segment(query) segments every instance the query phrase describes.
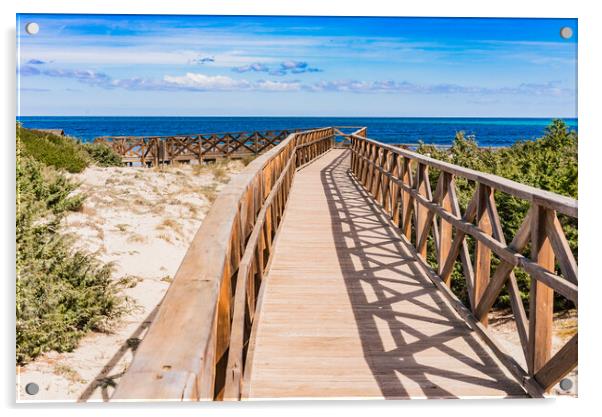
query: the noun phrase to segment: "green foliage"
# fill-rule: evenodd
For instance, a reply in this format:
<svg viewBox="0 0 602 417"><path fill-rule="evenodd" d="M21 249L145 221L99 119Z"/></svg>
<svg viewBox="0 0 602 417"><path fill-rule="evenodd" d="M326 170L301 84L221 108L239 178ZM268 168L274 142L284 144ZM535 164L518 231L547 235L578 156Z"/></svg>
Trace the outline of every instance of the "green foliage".
<svg viewBox="0 0 602 417"><path fill-rule="evenodd" d="M42 163L60 169L64 169L72 173L77 173L82 171L88 166L90 159L88 155L80 144L74 138L59 136L53 134L24 128L17 124L17 139L21 148L22 156L30 156Z"/></svg>
<svg viewBox="0 0 602 417"><path fill-rule="evenodd" d="M120 155L115 152L112 148L107 145L103 143L88 143L83 145L84 149L92 159L97 165L106 167L111 166L122 166L122 159Z"/></svg>
<svg viewBox="0 0 602 417"><path fill-rule="evenodd" d="M79 339L89 330L105 330L110 320L122 314L126 306L125 301L119 294L119 288L111 281L111 266L102 264L92 255L73 249L70 238L60 233L60 223L66 211L79 209L83 203L84 197L75 193L77 186L58 171L41 163L28 153L31 149L21 141L17 147L17 168L16 259L17 271L16 294L16 361L21 364L48 350L67 351L75 348ZM36 138L26 134L28 141Z"/></svg>
<svg viewBox="0 0 602 417"><path fill-rule="evenodd" d="M462 132L458 133L450 149L446 150L437 149L433 146L421 144L418 151L431 157L476 170L491 173L521 183L577 199L578 179L578 163L577 159L578 141L577 133L569 130L566 124L561 120L555 120L546 128L544 136L534 141L520 141L507 148L480 148L474 137L465 137ZM510 242L516 233L530 206L529 202L513 197L501 192L494 192L497 208L506 240ZM573 253L577 256L577 220L558 215ZM458 177L456 183L458 198L461 209L464 210L475 190L475 185ZM466 302L466 290L460 262L456 262L452 277L452 290ZM527 302L530 283L530 277L523 271L516 268L515 273L523 301ZM509 295L504 292L497 303L498 308L509 306ZM564 299L556 298L557 309L570 307ZM436 181L439 173L435 169L429 173L432 184ZM495 257L492 264L492 272L499 262ZM469 247L472 253L474 242L469 238ZM428 261L435 263L433 257ZM526 247L525 254L530 249Z"/></svg>

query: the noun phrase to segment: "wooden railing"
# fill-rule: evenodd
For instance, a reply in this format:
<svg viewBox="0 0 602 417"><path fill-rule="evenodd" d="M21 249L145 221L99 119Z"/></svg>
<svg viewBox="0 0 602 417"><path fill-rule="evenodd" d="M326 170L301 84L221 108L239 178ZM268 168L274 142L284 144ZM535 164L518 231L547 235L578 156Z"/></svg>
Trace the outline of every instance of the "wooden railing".
<svg viewBox="0 0 602 417"><path fill-rule="evenodd" d="M432 280L452 302L456 309L481 336L532 396L540 396L577 365L577 333L552 357L552 328L554 291L577 305L577 262L570 248L557 214L574 219L578 216L578 201L495 176L461 167L366 138L364 134L352 136L351 170L354 176L383 208L406 239L414 242L416 253ZM487 329L488 313L505 286L508 292L525 359L526 369L500 347ZM495 192L509 194L515 198L528 201L531 207L510 243L506 242L494 197ZM468 306L464 306L450 288L451 276L458 256L461 262L463 275L468 293ZM521 268L530 275L529 309L527 317L514 273L515 268ZM474 193L463 214L460 208L456 188L456 178L462 178L474 186ZM429 174L438 175L436 189L432 194ZM500 260L491 277L492 254ZM530 255L521 254L530 245ZM469 246L467 235L474 240ZM432 252L427 252L430 239Z"/></svg>
<svg viewBox="0 0 602 417"><path fill-rule="evenodd" d="M281 221L295 171L332 148L334 141L334 128L324 128L291 134L278 145L256 159L222 191L204 220L183 260L155 318L137 351L132 363L120 382L113 396L114 400L152 399L159 400L203 400L222 399L226 388L228 398L236 398L244 365L245 353L254 319L258 296L264 272L272 254L273 240Z"/></svg>
<svg viewBox="0 0 602 417"><path fill-rule="evenodd" d="M258 155L277 145L293 133L301 131L301 129L287 129L263 131L215 133L205 134L161 136L107 136L96 138L94 143L105 143L121 156L124 164L130 165L136 163L152 166L175 162L183 162L213 160L221 158L240 158L250 155Z"/></svg>

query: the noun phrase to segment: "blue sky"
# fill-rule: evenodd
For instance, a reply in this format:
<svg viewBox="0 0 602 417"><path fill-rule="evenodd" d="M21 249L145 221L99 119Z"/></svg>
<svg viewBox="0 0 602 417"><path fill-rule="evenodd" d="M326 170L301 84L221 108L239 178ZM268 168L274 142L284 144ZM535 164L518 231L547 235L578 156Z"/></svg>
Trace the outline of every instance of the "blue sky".
<svg viewBox="0 0 602 417"><path fill-rule="evenodd" d="M577 117L577 19L502 19L299 17L91 15L26 15L17 15L19 115L77 115L304 116ZM33 37L23 30L28 22L38 22L41 31ZM575 35L569 40L562 39L558 32L565 26L571 27Z"/></svg>

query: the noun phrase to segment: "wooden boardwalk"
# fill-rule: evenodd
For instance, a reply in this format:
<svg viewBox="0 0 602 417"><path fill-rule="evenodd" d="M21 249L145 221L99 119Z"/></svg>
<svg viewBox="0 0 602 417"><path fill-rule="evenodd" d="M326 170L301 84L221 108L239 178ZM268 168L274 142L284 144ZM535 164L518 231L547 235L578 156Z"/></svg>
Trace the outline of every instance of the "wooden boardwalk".
<svg viewBox="0 0 602 417"><path fill-rule="evenodd" d="M564 232L578 225L578 201L490 174L466 168L368 138L366 127L346 134L334 126L292 133L257 158L220 193L196 234L149 329L111 400L221 400L303 398L459 398L542 397L578 364L578 334L557 349L552 346L552 322L555 296L578 306L577 260ZM488 328L488 315L502 294L508 297L522 352L508 353ZM505 194L523 203L521 226L512 230L499 217L496 200ZM530 279L528 311L513 271L519 267ZM464 185L463 192L473 196L460 203L456 179Z"/></svg>
<svg viewBox="0 0 602 417"><path fill-rule="evenodd" d="M527 394L475 333L455 311L418 265L413 248L404 241L381 208L349 174L349 151L334 149L296 173L268 274L260 295L261 309L252 333L242 395L243 399L288 398L375 398L397 399L418 398L515 397Z"/></svg>

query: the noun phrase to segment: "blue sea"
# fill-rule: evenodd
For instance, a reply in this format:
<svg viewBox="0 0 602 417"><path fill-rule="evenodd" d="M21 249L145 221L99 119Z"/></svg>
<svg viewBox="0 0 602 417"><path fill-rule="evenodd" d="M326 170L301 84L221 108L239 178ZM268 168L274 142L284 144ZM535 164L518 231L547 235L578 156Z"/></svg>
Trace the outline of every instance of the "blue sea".
<svg viewBox="0 0 602 417"><path fill-rule="evenodd" d="M112 117L63 116L59 117L39 116L24 116L17 119L27 128L48 128L63 129L67 135L72 136L88 141L100 136L154 136L263 130L272 130L334 126L368 126L368 137L387 143L416 143L420 141L431 144L448 145L453 141L456 132L463 131L467 135L474 135L480 146L508 146L519 140L532 140L542 136L551 119L539 118L425 118L323 117ZM577 119L563 119L572 129L577 130Z"/></svg>

